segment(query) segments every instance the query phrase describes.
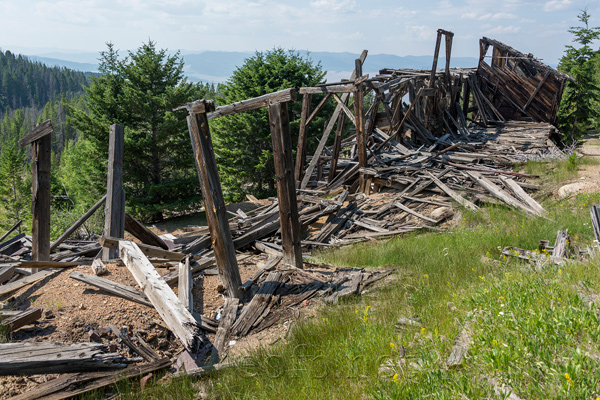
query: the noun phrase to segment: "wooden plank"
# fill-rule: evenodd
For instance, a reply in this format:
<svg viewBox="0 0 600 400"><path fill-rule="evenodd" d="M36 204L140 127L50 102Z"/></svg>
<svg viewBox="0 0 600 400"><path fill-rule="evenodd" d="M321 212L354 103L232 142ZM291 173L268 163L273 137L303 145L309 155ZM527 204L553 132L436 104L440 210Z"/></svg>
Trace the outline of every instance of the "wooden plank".
<svg viewBox="0 0 600 400"><path fill-rule="evenodd" d="M41 384L37 386L32 390L14 397L13 400L60 400L69 398L119 382L119 381L141 376L171 366L171 360L166 357L162 359L148 364L140 365L133 365L123 370L115 372L97 372L68 374L62 375L57 378Z"/></svg>
<svg viewBox="0 0 600 400"><path fill-rule="evenodd" d="M59 271L55 270L48 270L35 273L29 276L24 277L16 281L0 286L0 296L13 292L23 287L36 282L52 275Z"/></svg>
<svg viewBox="0 0 600 400"><path fill-rule="evenodd" d="M52 243L50 247L50 251L52 251L65 240L74 232L84 223L88 220L90 216L94 214L97 209L105 202L106 198L106 194L95 204L82 216L65 231L57 240Z"/></svg>
<svg viewBox="0 0 600 400"><path fill-rule="evenodd" d="M236 259L235 252L220 181L217 168L207 116L203 113L194 113L187 117L189 131L204 203L206 216L211 235L214 252L219 275L229 297L239 298L242 294L239 289L241 280ZM206 101L206 109L215 104L211 101ZM278 97L267 97L267 101Z"/></svg>
<svg viewBox="0 0 600 400"><path fill-rule="evenodd" d="M29 144L41 139L46 136L51 134L53 132L53 128L51 120L46 120L35 127L28 135L21 139L18 143L19 147L22 148Z"/></svg>
<svg viewBox="0 0 600 400"><path fill-rule="evenodd" d="M537 216L537 212L529 207L511 196L506 192L478 172L474 171L465 171L473 180L479 184L489 192L507 204L516 208L521 209L526 212Z"/></svg>
<svg viewBox="0 0 600 400"><path fill-rule="evenodd" d="M134 242L124 241L119 242L119 253L121 258L161 317L168 327L181 342L186 349L192 352L196 351L202 342L200 336L200 328L194 318L165 282L161 280L159 275L153 266Z"/></svg>
<svg viewBox="0 0 600 400"><path fill-rule="evenodd" d="M127 213L125 213L124 229L135 237L143 243L149 245L158 247L168 251L168 246L160 237L150 230L140 222L136 219Z"/></svg>
<svg viewBox="0 0 600 400"><path fill-rule="evenodd" d="M339 156L341 151L341 147L344 130L344 127L346 115L345 113L341 113L338 118L334 142L334 146L332 158L330 162L330 166L327 181L331 182L334 180L336 173Z"/></svg>
<svg viewBox="0 0 600 400"><path fill-rule="evenodd" d="M31 324L35 322L42 317L42 307L33 309L18 313L18 314L4 319L0 318L0 325L4 326L8 326L10 331L17 331L20 327Z"/></svg>
<svg viewBox="0 0 600 400"><path fill-rule="evenodd" d="M301 181L306 159L307 140L308 126L309 123L308 118L310 112L310 108L312 96L309 94L304 94L303 99L299 131L297 149L297 154L295 168L295 174L294 174L296 181Z"/></svg>
<svg viewBox="0 0 600 400"><path fill-rule="evenodd" d="M463 206L471 209L475 211L479 210L479 207L467 200L450 188L428 171L426 171L430 177L437 186L454 200Z"/></svg>
<svg viewBox="0 0 600 400"><path fill-rule="evenodd" d="M431 218L425 216L415 211L404 205L400 202L395 200L394 204L395 206L408 213L426 221L436 224L438 223L438 221Z"/></svg>
<svg viewBox="0 0 600 400"><path fill-rule="evenodd" d="M22 342L18 343L8 343L0 344L0 376L13 375L27 375L95 371L103 369L120 369L125 367L123 355L118 353L105 353L107 347L103 344L89 343L66 344L53 342Z"/></svg>
<svg viewBox="0 0 600 400"><path fill-rule="evenodd" d="M225 358L227 351L228 338L231 333L231 328L236 320L239 303L239 299L233 298L226 298L222 314L214 341L214 346L216 353L215 357L219 362Z"/></svg>
<svg viewBox="0 0 600 400"><path fill-rule="evenodd" d="M296 97L296 89L290 88L291 89L286 89L276 92L263 95L255 98L249 99L223 106L219 106L212 112L208 112L207 116L208 120L228 115L237 114L237 113L250 111L261 108L280 103L287 103L285 102L295 101ZM199 111L191 110L190 113L197 114L203 114ZM209 107L204 109L209 110Z"/></svg>
<svg viewBox="0 0 600 400"><path fill-rule="evenodd" d="M184 258L186 259L179 263L178 286L178 296L184 306L192 313L194 308L193 306L192 285L192 275L190 267L190 261L189 257Z"/></svg>
<svg viewBox="0 0 600 400"><path fill-rule="evenodd" d="M596 246L597 244L599 251L600 249L600 206L596 205L595 205L591 207L590 212L593 227L596 240Z"/></svg>
<svg viewBox="0 0 600 400"><path fill-rule="evenodd" d="M528 194L525 191L518 183L511 179L503 176L500 176L501 181L514 192L517 197L531 208L539 216L546 216L548 213L539 203Z"/></svg>
<svg viewBox="0 0 600 400"><path fill-rule="evenodd" d="M12 278L14 274L15 266L16 265L8 265L4 266L0 266L0 284L2 284Z"/></svg>
<svg viewBox="0 0 600 400"><path fill-rule="evenodd" d="M57 261L19 261L19 267L41 269L67 268L75 267L81 265L90 265L91 261L82 260L82 261L69 262Z"/></svg>
<svg viewBox="0 0 600 400"><path fill-rule="evenodd" d="M263 313L269 304L273 294L282 283L285 275L280 271L271 271L265 281L253 298L244 308L238 319L232 326L232 332L234 335L245 336L261 316L263 316Z"/></svg>
<svg viewBox="0 0 600 400"><path fill-rule="evenodd" d="M91 275L87 275L76 271L70 274L70 278L74 279L95 287L103 291L118 297L140 304L150 307L154 307L148 299L143 293L126 285L121 284L107 279Z"/></svg>
<svg viewBox="0 0 600 400"><path fill-rule="evenodd" d="M181 253L165 250L159 247L138 243L137 245L141 250L147 257L151 257L162 258L175 261L180 261L184 259L186 255ZM112 249L118 249L118 243L125 239L121 239L112 237L102 236L98 240L101 246Z"/></svg>
<svg viewBox="0 0 600 400"><path fill-rule="evenodd" d="M0 243L5 240L5 238L9 236L12 232L18 228L19 228L22 223L22 220L20 220L12 226L5 234L0 237Z"/></svg>
<svg viewBox="0 0 600 400"><path fill-rule="evenodd" d="M104 236L108 236L118 238L124 238L125 210L125 193L123 189L123 173L124 141L124 128L122 125L114 124L110 126L108 153L109 152L107 179L107 187L105 211L105 217ZM117 258L118 254L117 250L104 248L102 258L104 261Z"/></svg>
<svg viewBox="0 0 600 400"><path fill-rule="evenodd" d="M344 84L328 86L308 87L303 87L299 89L299 94L312 94L335 93L351 93L355 90L355 86L352 82L351 84Z"/></svg>
<svg viewBox="0 0 600 400"><path fill-rule="evenodd" d="M277 182L277 193L279 206L280 228L282 240L284 264L302 268L302 251L300 243L301 238L296 193L296 187L295 180L292 174L293 168L291 139L287 107L287 103L277 103L269 106L268 111L272 142L275 171Z"/></svg>

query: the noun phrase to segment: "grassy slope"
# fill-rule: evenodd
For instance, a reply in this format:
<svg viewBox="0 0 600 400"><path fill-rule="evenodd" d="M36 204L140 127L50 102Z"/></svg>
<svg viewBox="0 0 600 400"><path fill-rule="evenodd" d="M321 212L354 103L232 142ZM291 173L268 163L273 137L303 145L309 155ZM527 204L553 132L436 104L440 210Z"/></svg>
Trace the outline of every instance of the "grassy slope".
<svg viewBox="0 0 600 400"><path fill-rule="evenodd" d="M595 398L599 395L596 346L600 339L600 327L597 311L586 308L578 297L576 285L580 281L600 293L600 259L561 266L546 266L536 273L526 265L501 256L500 249L506 245L535 250L541 239L553 241L559 229L569 229L574 244L589 244L594 236L589 219L589 206L600 202L600 194L584 195L558 202L549 198L543 203L550 213L549 219L533 218L503 207L488 207L478 213L463 212L461 223L449 233L416 234L376 244L363 244L320 254L321 260L336 265L358 267L387 267L395 270L398 278L379 290L374 290L336 306L322 306L317 317L296 323L286 343L257 350L250 355L246 364L205 378L202 383L213 397L246 399L365 398L426 398L439 399L462 398L497 398L488 378L497 378L525 398ZM444 367L454 339L466 321L471 321L474 343L463 366L450 369ZM155 385L140 394L124 388L125 398L165 398L171 387L179 391L179 398L192 398L191 381L162 386ZM527 172L545 172L549 184L574 176L572 165L563 163L527 165ZM394 324L399 317L419 318L423 326L398 330ZM379 366L386 363L389 368L379 373ZM492 261L481 261L485 255Z"/></svg>

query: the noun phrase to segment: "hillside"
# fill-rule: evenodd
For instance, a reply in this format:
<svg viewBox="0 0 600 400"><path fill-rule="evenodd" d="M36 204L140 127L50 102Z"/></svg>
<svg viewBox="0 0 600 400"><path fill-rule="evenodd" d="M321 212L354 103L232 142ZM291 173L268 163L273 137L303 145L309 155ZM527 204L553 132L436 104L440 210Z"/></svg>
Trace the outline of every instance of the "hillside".
<svg viewBox="0 0 600 400"><path fill-rule="evenodd" d="M0 116L11 110L21 109L31 107L39 109L44 107L47 102L60 99L64 95L71 97L83 93L84 88L87 84L87 77L84 73L57 66L49 67L39 62L32 61L26 56L13 54L9 51L4 52L0 51Z"/></svg>

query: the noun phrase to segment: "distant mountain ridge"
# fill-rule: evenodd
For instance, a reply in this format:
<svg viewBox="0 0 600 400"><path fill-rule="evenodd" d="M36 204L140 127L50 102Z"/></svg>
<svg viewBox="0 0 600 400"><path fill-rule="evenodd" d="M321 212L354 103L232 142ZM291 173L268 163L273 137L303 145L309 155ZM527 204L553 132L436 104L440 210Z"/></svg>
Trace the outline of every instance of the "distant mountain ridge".
<svg viewBox="0 0 600 400"><path fill-rule="evenodd" d="M220 83L226 81L237 67L242 65L245 59L253 56L254 52L201 51L203 52L181 52L185 65L185 73L189 80ZM387 68L398 68L428 69L432 67L433 56L400 56L388 54L369 54L362 71L371 75L377 74L380 69ZM307 54L316 62L320 61L324 70L328 71L327 78L329 82L338 81L344 78L348 78L354 66L354 61L360 55L348 52L315 52L299 51L303 55ZM99 53L66 53L55 52L28 56L33 60L38 61L50 66L59 66L81 71L97 72L98 63L93 61L99 58ZM478 59L474 57L452 57L451 62L451 67L469 68L477 66ZM445 58L441 57L438 62L438 68L442 68L445 64Z"/></svg>

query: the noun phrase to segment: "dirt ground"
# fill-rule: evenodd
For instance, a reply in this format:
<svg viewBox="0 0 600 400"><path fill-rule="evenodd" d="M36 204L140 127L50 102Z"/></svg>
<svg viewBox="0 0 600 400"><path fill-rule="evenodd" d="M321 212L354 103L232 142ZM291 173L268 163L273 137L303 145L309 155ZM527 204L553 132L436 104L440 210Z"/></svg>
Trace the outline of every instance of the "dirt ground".
<svg viewBox="0 0 600 400"><path fill-rule="evenodd" d="M587 157L596 161L595 163L580 165L579 167L577 180L558 189L557 195L562 198L583 193L593 193L600 192L600 133L594 132L586 135L584 144L578 148L578 153L582 156Z"/></svg>

